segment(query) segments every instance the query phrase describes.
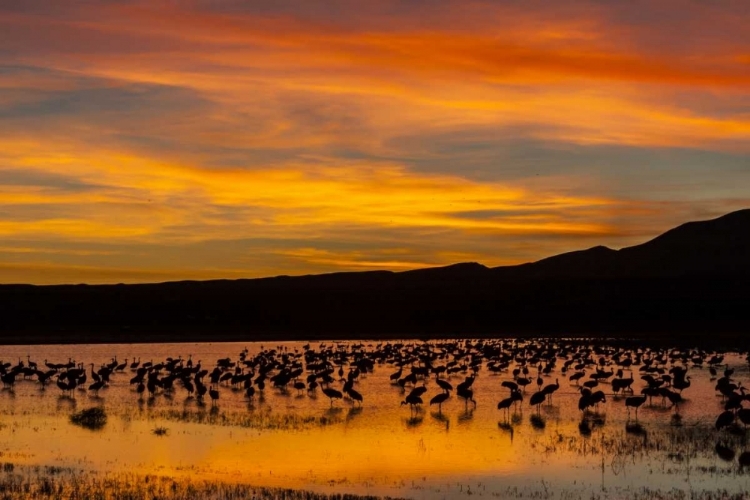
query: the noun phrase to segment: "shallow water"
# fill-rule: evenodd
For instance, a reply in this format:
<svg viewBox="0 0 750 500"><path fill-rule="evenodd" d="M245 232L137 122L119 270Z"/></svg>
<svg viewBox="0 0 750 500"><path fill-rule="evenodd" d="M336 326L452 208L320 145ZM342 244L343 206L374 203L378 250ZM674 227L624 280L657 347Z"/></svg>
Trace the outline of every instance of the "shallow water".
<svg viewBox="0 0 750 500"><path fill-rule="evenodd" d="M219 404L199 403L176 384L173 395L158 393L154 398L140 397L129 383L133 371L114 374L110 385L95 395L79 388L73 397L63 396L54 382L42 390L37 382L19 380L14 389L0 391L0 461L22 464L40 464L106 471L128 471L180 475L314 490L434 499L473 495L498 497L543 496L556 492L560 498L633 491L643 488L692 492L725 490L738 493L750 490L750 477L735 462L722 462L713 451L719 438L740 451L750 448L744 438L714 431L713 423L723 407L707 368L690 367L691 385L684 393L686 400L679 408L682 426L672 426L674 410L662 405L659 397L641 408L637 417L645 433L626 433L628 417L623 398L612 397L609 384L598 386L609 396L589 421L590 434L582 434L578 387L560 372L561 361L543 384L559 379L560 389L537 411L527 399L537 388L535 382L527 388L525 401L507 417L495 407L509 392L500 383L513 378L511 373L493 374L483 366L473 386L476 409L452 395L439 412L435 406L416 411L400 404L406 393L388 379L397 367L376 364L374 373L362 374L354 386L365 398L361 407L349 400L331 402L323 394L274 389L270 385L250 402L241 391L221 386ZM7 346L0 348L0 359L14 364L28 355L42 370L44 359L61 364L69 359L98 366L116 356L118 360L162 361L168 357L191 357L210 370L219 358L236 358L245 347L251 355L269 347L301 352L303 343L276 343ZM101 405L110 416L103 430L93 431L70 424L71 412ZM725 358L738 382L750 378L744 357L730 353ZM425 402L440 392L433 376L426 380ZM466 378L464 373L446 377L455 386ZM152 432L158 426L168 428L167 436L157 436ZM636 393L644 386L635 367ZM364 343L371 351L378 343Z"/></svg>

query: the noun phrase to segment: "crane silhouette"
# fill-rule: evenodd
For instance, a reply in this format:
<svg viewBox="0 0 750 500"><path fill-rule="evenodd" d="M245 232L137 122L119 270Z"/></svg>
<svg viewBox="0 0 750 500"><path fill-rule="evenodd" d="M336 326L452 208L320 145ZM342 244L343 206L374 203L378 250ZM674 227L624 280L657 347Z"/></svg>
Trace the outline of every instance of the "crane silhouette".
<svg viewBox="0 0 750 500"><path fill-rule="evenodd" d="M334 399L342 399L343 395L341 392L335 389L328 387L324 388L323 387L323 392L330 400L331 406L332 408L333 404Z"/></svg>
<svg viewBox="0 0 750 500"><path fill-rule="evenodd" d="M544 391L540 390L532 395L529 401L531 406L536 406L537 412L538 413L540 412L540 408L542 403L547 399L547 395Z"/></svg>
<svg viewBox="0 0 750 500"><path fill-rule="evenodd" d="M410 394L401 402L401 406L405 405L409 405L412 410L416 410L416 409L423 404L423 400L418 396Z"/></svg>
<svg viewBox="0 0 750 500"><path fill-rule="evenodd" d="M442 414L441 413L441 407L444 402L449 399L450 395L450 393L446 391L447 392L440 393L435 396L430 400L429 405L431 406L435 404L439 405L438 406L438 413Z"/></svg>
<svg viewBox="0 0 750 500"><path fill-rule="evenodd" d="M554 384L549 384L545 386L542 390L542 391L545 395L551 404L552 394L555 392L559 389L559 381L560 380L556 379Z"/></svg>
<svg viewBox="0 0 750 500"><path fill-rule="evenodd" d="M451 393L449 392L453 390L453 386L450 383L445 380L441 379L436 379L436 381L439 387L445 391L447 393Z"/></svg>
<svg viewBox="0 0 750 500"><path fill-rule="evenodd" d="M644 404L646 400L647 396L641 395L643 396L633 396L626 398L625 403L628 413L628 419L630 416L630 408L635 408L636 423L638 419L638 408Z"/></svg>

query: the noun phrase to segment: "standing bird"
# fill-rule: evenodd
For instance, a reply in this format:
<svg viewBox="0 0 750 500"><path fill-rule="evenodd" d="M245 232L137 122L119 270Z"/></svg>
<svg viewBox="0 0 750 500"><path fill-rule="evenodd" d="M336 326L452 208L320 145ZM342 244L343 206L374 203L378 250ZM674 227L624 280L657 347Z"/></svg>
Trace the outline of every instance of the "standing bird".
<svg viewBox="0 0 750 500"><path fill-rule="evenodd" d="M503 410L509 413L511 407L517 400L516 394L519 392L517 390L511 392L511 396L507 398L500 401L497 406L498 410Z"/></svg>
<svg viewBox="0 0 750 500"><path fill-rule="evenodd" d="M412 394L410 394L401 402L401 406L409 404L412 410L416 409L419 405L423 404L423 402L421 398Z"/></svg>
<svg viewBox="0 0 750 500"><path fill-rule="evenodd" d="M439 413L441 414L441 406L450 396L449 392L445 392L438 394L432 398L429 402L430 406L437 404L439 409Z"/></svg>
<svg viewBox="0 0 750 500"><path fill-rule="evenodd" d="M646 396L632 396L625 399L625 405L628 411L628 419L630 415L630 407L635 408L636 422L638 418L638 408L644 404L646 400Z"/></svg>
<svg viewBox="0 0 750 500"><path fill-rule="evenodd" d="M362 395L357 391L352 388L350 388L347 392L351 399L358 402L361 407L363 400L363 399Z"/></svg>
<svg viewBox="0 0 750 500"><path fill-rule="evenodd" d="M543 393L547 396L550 403L551 403L552 395L555 392L559 389L559 381L560 380L556 379L555 384L549 384L545 386L542 390Z"/></svg>
<svg viewBox="0 0 750 500"><path fill-rule="evenodd" d="M473 397L473 390L463 387L459 387L457 390L457 396L465 400L465 406L468 407L468 402L470 401L474 404L474 408L476 408L477 404Z"/></svg>
<svg viewBox="0 0 750 500"><path fill-rule="evenodd" d="M733 424L735 419L735 414L731 411L725 411L720 414L716 421L715 426L716 430L720 430Z"/></svg>
<svg viewBox="0 0 750 500"><path fill-rule="evenodd" d="M518 386L519 385L514 382L510 381L503 381L501 384L502 387L504 387L508 388L511 392L516 391L518 390Z"/></svg>
<svg viewBox="0 0 750 500"><path fill-rule="evenodd" d="M330 399L331 403L331 407L332 407L334 398L335 399L342 399L343 396L341 392L335 389L328 387L324 388L323 389L323 393Z"/></svg>
<svg viewBox="0 0 750 500"><path fill-rule="evenodd" d="M448 393L453 390L453 389L452 385L448 382L442 379L437 379L436 381L437 383L440 387L442 389L447 393Z"/></svg>
<svg viewBox="0 0 750 500"><path fill-rule="evenodd" d="M104 386L104 382L100 380L89 385L88 390L93 391L98 397L98 391Z"/></svg>
<svg viewBox="0 0 750 500"><path fill-rule="evenodd" d="M540 390L532 395L529 401L531 406L537 406L537 413L539 413L541 404L546 400L547 394L543 391Z"/></svg>
<svg viewBox="0 0 750 500"><path fill-rule="evenodd" d="M212 401L212 405L215 405L217 400L218 400L220 395L218 390L212 388L212 389L209 390L209 395Z"/></svg>

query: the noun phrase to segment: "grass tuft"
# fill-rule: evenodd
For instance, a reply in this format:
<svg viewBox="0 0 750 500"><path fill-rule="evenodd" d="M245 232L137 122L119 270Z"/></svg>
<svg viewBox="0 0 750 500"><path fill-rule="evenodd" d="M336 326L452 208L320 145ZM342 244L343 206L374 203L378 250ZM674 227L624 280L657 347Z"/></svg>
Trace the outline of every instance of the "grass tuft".
<svg viewBox="0 0 750 500"><path fill-rule="evenodd" d="M88 429L95 430L101 429L106 425L107 417L106 412L101 408L96 407L90 408L71 414L70 418L72 423Z"/></svg>

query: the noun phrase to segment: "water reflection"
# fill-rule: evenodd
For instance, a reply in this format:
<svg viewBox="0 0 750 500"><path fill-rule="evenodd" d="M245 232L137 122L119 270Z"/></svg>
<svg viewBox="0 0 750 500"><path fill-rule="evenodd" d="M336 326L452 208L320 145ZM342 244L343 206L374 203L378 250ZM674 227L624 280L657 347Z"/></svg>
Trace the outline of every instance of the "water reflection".
<svg viewBox="0 0 750 500"><path fill-rule="evenodd" d="M305 359L302 344L288 343L273 347L275 353L259 357L261 346L220 344L125 346L30 346L31 359L67 359L65 353L75 351L77 360L92 360L95 367L110 364L115 358L132 360L97 392L87 390L92 381L92 370L86 369L87 382L71 391L20 378L1 394L0 427L13 425L14 434L0 433L0 447L20 462L60 465L82 463L93 468L213 475L262 484L325 490L335 483L335 491L432 498L458 496L459 485L482 484L488 494L499 495L510 486L544 480L546 485L571 486L572 478L589 485L602 484L602 473L611 485L647 484L668 489L683 484L675 480L689 474L692 487L709 487L719 478L731 491L745 491L749 476L736 474L747 446L738 414L726 429L717 431L712 424L730 396L717 392L709 370L694 367L679 356L670 361L670 352L547 343L537 340L524 343L403 343L388 356L374 343L356 349L353 344L327 345L332 350L322 358ZM180 352L190 352L202 360L200 370L185 374L162 368L153 380L174 380L147 388L149 369L142 373L143 392L138 390L139 358L167 366L169 358L187 360ZM663 371L674 385L674 365L690 371L689 385L674 405L667 391L641 396L642 390L666 382L656 370L643 380L640 366ZM106 427L98 434L84 436L68 422L71 412L100 405L110 414ZM734 370L735 385L749 378L747 364L738 355L728 354L724 359ZM231 375L217 385L208 382L218 360L228 358L231 366L218 372ZM581 388L605 397L579 411ZM197 374L207 369L205 398L198 395ZM735 453L728 463L718 455L718 449ZM167 435L155 436L152 429L162 426L170 429ZM331 373L310 366L327 363L334 367ZM252 395L242 378L252 373ZM617 368L629 358L633 372ZM6 347L4 355L13 360L15 347ZM552 393L532 398L551 386L558 386ZM209 389L217 391L217 398L210 398ZM361 364L372 360L372 370Z"/></svg>

